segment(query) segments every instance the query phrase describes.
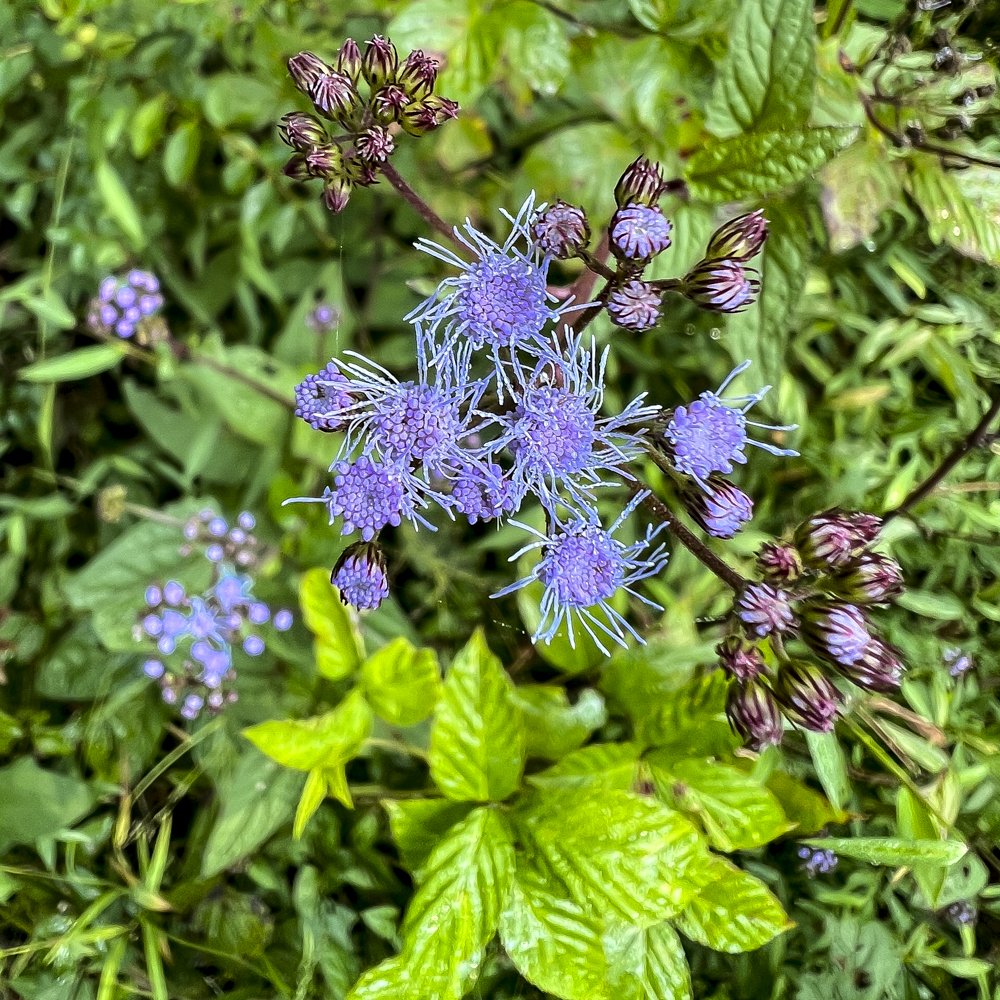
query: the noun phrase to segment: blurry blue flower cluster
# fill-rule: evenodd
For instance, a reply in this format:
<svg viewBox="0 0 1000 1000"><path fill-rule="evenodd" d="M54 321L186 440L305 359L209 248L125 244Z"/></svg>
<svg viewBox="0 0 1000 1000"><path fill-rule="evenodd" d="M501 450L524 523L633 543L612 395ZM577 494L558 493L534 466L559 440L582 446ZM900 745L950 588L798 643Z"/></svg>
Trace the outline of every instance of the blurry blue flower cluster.
<svg viewBox="0 0 1000 1000"><path fill-rule="evenodd" d="M254 598L251 572L259 560L261 546L252 532L256 523L250 512L242 512L233 526L209 509L185 522L181 554L204 556L212 565L212 580L205 592L190 595L184 586L175 580L150 584L145 591L145 607L136 624L136 638L155 643L157 653L143 662L144 675L158 682L164 702L177 706L184 719L193 720L205 710L216 712L236 699L236 650L250 657L260 656L267 647L262 632L267 627L283 632L292 626L292 613L286 609L273 613L267 604Z"/></svg>
<svg viewBox="0 0 1000 1000"><path fill-rule="evenodd" d="M101 281L97 297L92 301L88 315L88 323L93 331L106 335L114 335L124 339L131 339L140 329L144 322L156 316L164 304L158 279L152 273L134 268L122 277L110 275Z"/></svg>

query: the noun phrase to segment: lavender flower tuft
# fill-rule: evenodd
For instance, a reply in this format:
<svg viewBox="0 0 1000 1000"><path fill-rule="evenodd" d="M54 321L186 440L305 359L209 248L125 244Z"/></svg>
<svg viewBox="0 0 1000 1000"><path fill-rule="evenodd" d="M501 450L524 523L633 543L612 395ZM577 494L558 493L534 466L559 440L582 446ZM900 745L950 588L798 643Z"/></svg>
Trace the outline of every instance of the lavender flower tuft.
<svg viewBox="0 0 1000 1000"><path fill-rule="evenodd" d="M608 315L615 324L625 329L640 332L650 329L658 322L661 311L661 293L651 284L634 278L610 293L607 304Z"/></svg>
<svg viewBox="0 0 1000 1000"><path fill-rule="evenodd" d="M736 603L737 614L750 636L762 637L775 633L781 633L795 629L798 623L791 606L788 594L765 583L751 583L741 593Z"/></svg>
<svg viewBox="0 0 1000 1000"><path fill-rule="evenodd" d="M542 208L532 224L532 236L535 243L544 254L560 259L569 259L588 245L590 238L590 230L586 216L582 209L560 200L549 206Z"/></svg>
<svg viewBox="0 0 1000 1000"><path fill-rule="evenodd" d="M331 584L336 587L343 603L361 610L375 610L389 596L389 589L384 557L378 545L370 542L361 542L349 546L340 557L331 574Z"/></svg>
<svg viewBox="0 0 1000 1000"><path fill-rule="evenodd" d="M622 260L648 261L671 246L671 224L657 207L636 203L632 203L619 208L612 218L609 231L611 251Z"/></svg>

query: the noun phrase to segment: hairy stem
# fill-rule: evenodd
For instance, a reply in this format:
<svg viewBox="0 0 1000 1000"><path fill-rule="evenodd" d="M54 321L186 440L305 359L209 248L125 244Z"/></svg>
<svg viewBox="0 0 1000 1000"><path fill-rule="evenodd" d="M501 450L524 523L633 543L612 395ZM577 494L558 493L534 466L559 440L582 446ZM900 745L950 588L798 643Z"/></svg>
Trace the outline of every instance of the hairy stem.
<svg viewBox="0 0 1000 1000"><path fill-rule="evenodd" d="M883 515L883 520L887 522L898 516L908 514L912 508L931 493L964 457L984 443L989 434L990 427L1000 415L1000 387L994 387L994 394L991 404L971 432L958 442L931 474L921 483L897 506Z"/></svg>
<svg viewBox="0 0 1000 1000"><path fill-rule="evenodd" d="M394 167L387 162L380 167L382 174L398 192L431 227L435 229L453 243L465 250L452 228L411 188Z"/></svg>

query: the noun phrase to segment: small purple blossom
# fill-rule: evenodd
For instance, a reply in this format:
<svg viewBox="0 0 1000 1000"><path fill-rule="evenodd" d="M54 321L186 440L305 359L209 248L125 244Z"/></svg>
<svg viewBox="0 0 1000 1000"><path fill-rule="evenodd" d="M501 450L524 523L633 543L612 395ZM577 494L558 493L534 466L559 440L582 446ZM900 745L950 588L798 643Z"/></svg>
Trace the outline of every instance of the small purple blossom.
<svg viewBox="0 0 1000 1000"><path fill-rule="evenodd" d="M317 430L332 432L342 429L353 400L349 390L350 383L332 360L319 373L307 375L295 388L295 415Z"/></svg>
<svg viewBox="0 0 1000 1000"><path fill-rule="evenodd" d="M273 625L276 630L280 632L284 632L290 629L293 623L293 617L292 612L286 609L281 609L275 613L273 620Z"/></svg>
<svg viewBox="0 0 1000 1000"><path fill-rule="evenodd" d="M796 549L791 545L772 541L764 543L757 552L757 565L765 581L778 586L790 583L798 580L803 571L802 561Z"/></svg>
<svg viewBox="0 0 1000 1000"><path fill-rule="evenodd" d="M786 717L795 724L814 732L832 732L839 709L840 696L826 676L813 665L794 661L782 664L775 692Z"/></svg>
<svg viewBox="0 0 1000 1000"><path fill-rule="evenodd" d="M306 321L312 330L318 334L327 333L335 329L340 321L340 312L336 306L322 301L316 305L307 316Z"/></svg>
<svg viewBox="0 0 1000 1000"><path fill-rule="evenodd" d="M836 868L839 862L837 855L830 849L818 849L803 845L797 852L799 857L802 861L802 869L811 879L820 874L828 874Z"/></svg>
<svg viewBox="0 0 1000 1000"><path fill-rule="evenodd" d="M736 610L748 633L753 636L761 637L794 629L798 623L791 606L788 594L765 583L751 583L741 593L736 604Z"/></svg>
<svg viewBox="0 0 1000 1000"><path fill-rule="evenodd" d="M715 231L709 241L705 256L707 260L728 260L740 263L745 263L758 254L763 247L768 235L768 223L762 209L728 221Z"/></svg>
<svg viewBox="0 0 1000 1000"><path fill-rule="evenodd" d="M690 515L704 530L714 537L728 539L734 537L753 517L753 501L745 492L721 477L714 475L709 478L706 489L686 489L681 494L682 502Z"/></svg>
<svg viewBox="0 0 1000 1000"><path fill-rule="evenodd" d="M716 647L716 652L719 656L720 666L731 676L741 683L745 683L755 679L765 671L765 662L758 648L739 636L730 635Z"/></svg>
<svg viewBox="0 0 1000 1000"><path fill-rule="evenodd" d="M615 255L625 260L648 260L667 249L671 244L671 224L657 207L633 203L619 208L612 218L610 226L610 247Z"/></svg>
<svg viewBox="0 0 1000 1000"><path fill-rule="evenodd" d="M331 584L336 587L344 604L352 606L359 610L375 610L389 595L389 587L384 558L380 548L375 544L363 542L352 545L344 552L331 573Z"/></svg>
<svg viewBox="0 0 1000 1000"><path fill-rule="evenodd" d="M496 463L488 462L484 464L469 461L460 466L453 477L450 504L472 524L482 521L496 520L505 515L516 511L520 505L521 497L511 478Z"/></svg>
<svg viewBox="0 0 1000 1000"><path fill-rule="evenodd" d="M97 297L91 304L88 321L92 329L105 335L114 334L123 339L129 339L139 331L144 321L155 316L164 304L158 279L148 272L133 268L125 277L107 276L100 284Z"/></svg>
<svg viewBox="0 0 1000 1000"><path fill-rule="evenodd" d="M740 313L753 304L760 292L760 283L755 273L733 260L703 260L686 275L682 287L683 293L696 304L705 309L723 313Z"/></svg>
<svg viewBox="0 0 1000 1000"><path fill-rule="evenodd" d="M655 326L660 316L662 294L652 284L636 279L627 282L624 286L614 289L609 296L607 304L608 315L615 324L623 328L637 332L642 332Z"/></svg>
<svg viewBox="0 0 1000 1000"><path fill-rule="evenodd" d="M972 670L975 665L973 658L959 647L948 647L943 652L942 656L944 664L948 669L949 675L954 678L960 677Z"/></svg>
<svg viewBox="0 0 1000 1000"><path fill-rule="evenodd" d="M540 206L538 214L532 224L531 232L535 243L544 254L560 259L569 259L589 244L590 230L584 210L560 200L549 206Z"/></svg>
<svg viewBox="0 0 1000 1000"><path fill-rule="evenodd" d="M843 666L850 666L860 660L872 639L865 614L855 605L815 602L806 607L803 616L802 637L819 656Z"/></svg>
<svg viewBox="0 0 1000 1000"><path fill-rule="evenodd" d="M772 691L762 683L733 681L730 685L727 695L726 715L732 729L752 749L757 751L780 744L783 738L784 726L779 705Z"/></svg>

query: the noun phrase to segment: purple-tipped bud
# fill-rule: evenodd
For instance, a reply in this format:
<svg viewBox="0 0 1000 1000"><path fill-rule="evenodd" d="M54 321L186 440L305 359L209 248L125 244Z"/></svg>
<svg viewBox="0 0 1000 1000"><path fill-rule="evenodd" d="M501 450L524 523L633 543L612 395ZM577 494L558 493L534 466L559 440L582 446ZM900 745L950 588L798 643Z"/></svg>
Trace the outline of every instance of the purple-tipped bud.
<svg viewBox="0 0 1000 1000"><path fill-rule="evenodd" d="M404 109L411 103L411 99L404 89L396 84L389 84L375 91L371 100L371 106L376 119L381 123L385 125L398 121Z"/></svg>
<svg viewBox="0 0 1000 1000"><path fill-rule="evenodd" d="M326 180L322 197L325 207L335 214L343 210L349 201L351 190L351 183L344 177L333 177Z"/></svg>
<svg viewBox="0 0 1000 1000"><path fill-rule="evenodd" d="M751 583L741 593L734 608L750 636L763 637L776 632L784 632L794 629L798 623L791 606L788 594L766 583Z"/></svg>
<svg viewBox="0 0 1000 1000"><path fill-rule="evenodd" d="M760 281L739 263L729 260L714 261L702 260L684 278L681 290L687 298L702 308L713 311L730 314L742 312L756 300L760 290Z"/></svg>
<svg viewBox="0 0 1000 1000"><path fill-rule="evenodd" d="M403 110L399 120L402 127L408 134L419 137L434 130L447 121L457 117L459 106L456 102L431 94L424 98L412 102Z"/></svg>
<svg viewBox="0 0 1000 1000"><path fill-rule="evenodd" d="M868 543L874 542L881 530L883 523L882 518L872 514L856 511L849 513L849 517L854 527L864 539Z"/></svg>
<svg viewBox="0 0 1000 1000"><path fill-rule="evenodd" d="M398 66L398 56L394 45L387 39L376 34L371 40L367 41L361 67L361 71L365 79L372 88L380 87L394 77Z"/></svg>
<svg viewBox="0 0 1000 1000"><path fill-rule="evenodd" d="M342 121L350 117L359 105L360 99L357 89L351 79L345 75L332 70L314 81L308 92L315 108L327 118L335 118Z"/></svg>
<svg viewBox="0 0 1000 1000"><path fill-rule="evenodd" d="M838 665L839 672L847 679L863 689L876 692L893 692L900 688L905 668L897 650L877 638L873 638L865 648L860 658L850 665Z"/></svg>
<svg viewBox="0 0 1000 1000"><path fill-rule="evenodd" d="M360 48L354 39L348 38L344 42L338 52L335 67L338 72L348 77L356 84L361 73L362 59Z"/></svg>
<svg viewBox="0 0 1000 1000"><path fill-rule="evenodd" d="M720 665L730 676L743 683L752 681L765 671L765 661L756 646L737 635L729 635L715 648L720 660Z"/></svg>
<svg viewBox="0 0 1000 1000"><path fill-rule="evenodd" d="M901 567L895 560L878 553L863 553L856 561L837 573L831 582L831 588L839 597L865 604L880 604L892 601L902 594L904 587Z"/></svg>
<svg viewBox="0 0 1000 1000"><path fill-rule="evenodd" d="M872 640L867 619L863 611L854 605L822 601L812 601L806 604L803 612L802 637L817 655L837 665L849 666L859 661Z"/></svg>
<svg viewBox="0 0 1000 1000"><path fill-rule="evenodd" d="M756 558L758 568L765 581L779 586L798 581L803 571L802 562L798 552L793 545L775 542L765 542L758 551Z"/></svg>
<svg viewBox="0 0 1000 1000"><path fill-rule="evenodd" d="M355 149L358 156L369 164L380 164L385 162L394 150L394 141L387 129L379 125L372 125L355 138Z"/></svg>
<svg viewBox="0 0 1000 1000"><path fill-rule="evenodd" d="M300 112L292 112L283 116L279 125L279 134L284 142L300 152L305 152L315 146L324 144L328 141L329 137L324 127L314 116Z"/></svg>
<svg viewBox="0 0 1000 1000"><path fill-rule="evenodd" d="M616 203L619 207L632 203L636 203L651 206L657 203L664 189L664 181L661 168L659 164L641 155L629 165L620 177L614 192Z"/></svg>
<svg viewBox="0 0 1000 1000"><path fill-rule="evenodd" d="M957 926L973 926L977 920L977 912L974 906L966 900L961 900L952 903L943 911L948 920Z"/></svg>
<svg viewBox="0 0 1000 1000"><path fill-rule="evenodd" d="M760 252L767 238L768 232L768 223L761 209L752 213L740 216L724 224L710 238L705 256L706 260L729 260L744 264Z"/></svg>
<svg viewBox="0 0 1000 1000"><path fill-rule="evenodd" d="M838 856L830 849L817 849L804 845L799 848L798 855L802 862L802 869L811 879L820 874L828 874L836 868L839 862Z"/></svg>
<svg viewBox="0 0 1000 1000"><path fill-rule="evenodd" d="M867 520L859 523L858 518L870 519L871 515L855 515L838 508L834 508L816 515L801 524L795 531L795 543L806 566L819 570L827 570L845 567L854 561L863 551L874 536L870 536L871 526Z"/></svg>
<svg viewBox="0 0 1000 1000"><path fill-rule="evenodd" d="M304 155L297 153L290 158L283 168L283 173L292 180L301 181L309 180L312 176Z"/></svg>
<svg viewBox="0 0 1000 1000"><path fill-rule="evenodd" d="M652 328L660 318L661 302L661 293L651 284L634 278L623 286L612 291L608 298L607 307L608 315L615 324L626 329L639 332Z"/></svg>
<svg viewBox="0 0 1000 1000"><path fill-rule="evenodd" d="M733 682L728 691L726 713L730 725L734 731L750 748L758 751L781 742L783 734L783 721L778 703L773 693L765 686L753 683L745 684Z"/></svg>
<svg viewBox="0 0 1000 1000"><path fill-rule="evenodd" d="M305 163L310 176L326 178L336 175L342 171L344 166L344 158L339 146L333 144L314 147L304 154Z"/></svg>
<svg viewBox="0 0 1000 1000"><path fill-rule="evenodd" d="M619 208L612 217L609 229L611 251L621 260L646 261L667 249L671 244L671 224L656 206L633 203Z"/></svg>
<svg viewBox="0 0 1000 1000"><path fill-rule="evenodd" d="M288 60L288 70L297 88L305 94L309 95L314 84L323 76L333 72L330 66L313 53L309 52L301 52Z"/></svg>
<svg viewBox="0 0 1000 1000"><path fill-rule="evenodd" d="M815 732L832 732L839 707L839 694L831 683L818 668L810 664L790 661L782 666L775 692L787 718L794 723Z"/></svg>
<svg viewBox="0 0 1000 1000"><path fill-rule="evenodd" d="M745 492L720 476L714 475L708 479L705 489L693 487L682 491L681 498L686 511L704 530L714 537L726 539L734 537L753 516L753 501Z"/></svg>
<svg viewBox="0 0 1000 1000"><path fill-rule="evenodd" d="M331 584L337 588L343 603L361 610L372 610L377 608L389 594L389 588L384 559L380 546L371 542L360 542L349 546L340 557L331 574Z"/></svg>
<svg viewBox="0 0 1000 1000"><path fill-rule="evenodd" d="M396 77L396 82L412 97L422 97L428 95L433 89L438 74L439 66L438 61L428 56L421 50L413 50L406 58L400 67Z"/></svg>
<svg viewBox="0 0 1000 1000"><path fill-rule="evenodd" d="M537 246L546 254L559 259L569 259L588 245L590 238L589 224L583 209L560 200L545 208L537 217L532 226L532 235Z"/></svg>

